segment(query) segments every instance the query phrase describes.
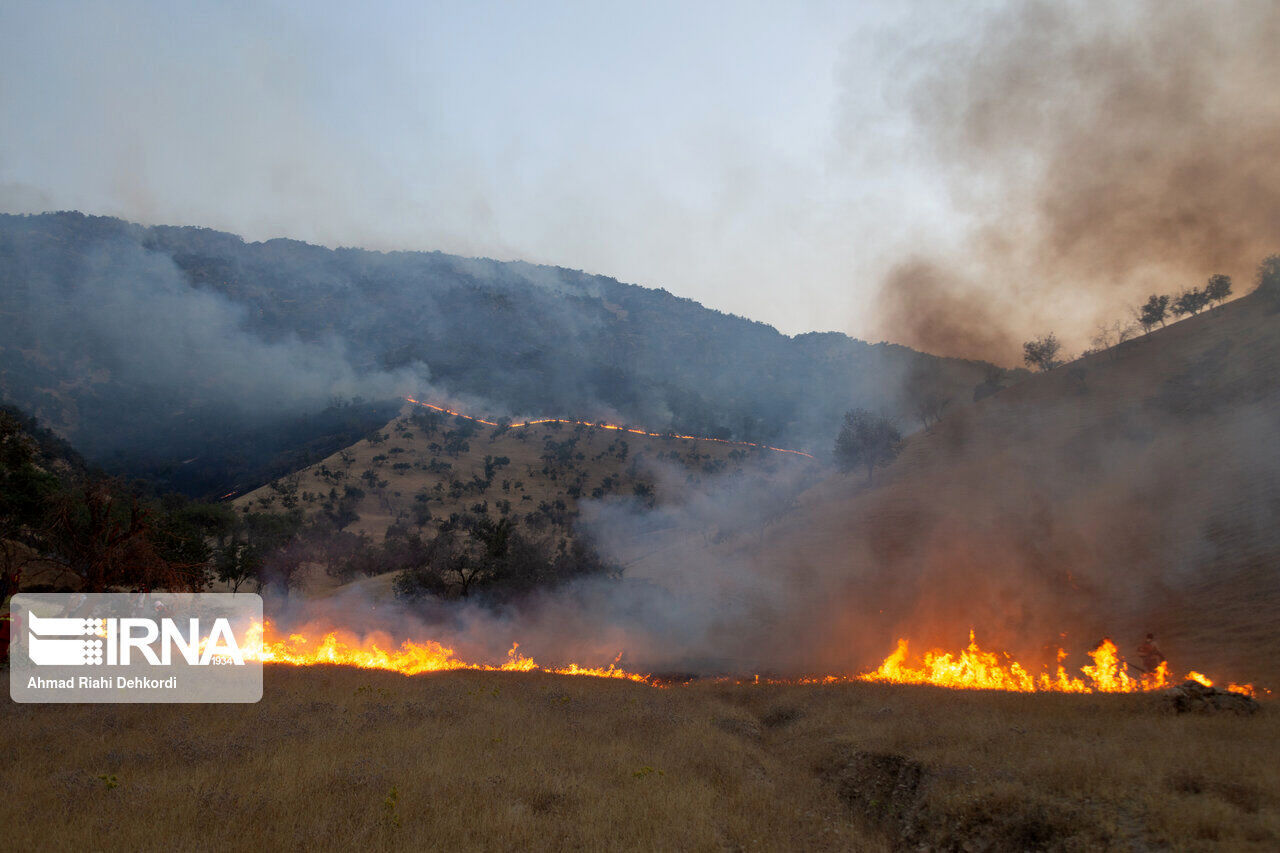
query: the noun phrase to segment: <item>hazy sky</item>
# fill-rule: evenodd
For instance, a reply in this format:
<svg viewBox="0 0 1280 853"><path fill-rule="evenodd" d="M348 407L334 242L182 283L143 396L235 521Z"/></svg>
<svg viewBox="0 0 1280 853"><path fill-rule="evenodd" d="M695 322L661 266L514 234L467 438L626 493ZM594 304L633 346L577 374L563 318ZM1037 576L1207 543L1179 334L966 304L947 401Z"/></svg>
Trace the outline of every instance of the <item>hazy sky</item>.
<svg viewBox="0 0 1280 853"><path fill-rule="evenodd" d="M856 330L885 247L937 216L937 194L895 155L903 128L880 94L890 68L881 55L895 28L914 17L886 4L385 3L109 3L5 4L0 35L0 180L6 209L76 208L154 223L204 224L258 239L286 235L332 245L430 249L552 263L617 276L776 324L787 332L834 328Z"/></svg>
<svg viewBox="0 0 1280 853"><path fill-rule="evenodd" d="M885 336L933 349L1007 351L1007 342L973 342L902 325L883 289L920 280L913 256L962 254L1012 176L999 174L989 195L981 161L969 167L939 144L938 116L980 80L991 33L1058 31L1064 43L1085 37L1073 19L1044 22L991 4L867 2L691 3L358 3L0 2L0 210L75 209L144 222L205 225L257 239L287 236L329 245L422 249L558 264L661 288L795 332L834 329L875 340ZM1063 312L1052 304L1009 332L1030 334ZM1019 274L987 258L976 277ZM1035 141L1010 157L1041 155ZM972 110L955 118L956 126L972 124ZM1121 288L1128 299L1145 283Z"/></svg>

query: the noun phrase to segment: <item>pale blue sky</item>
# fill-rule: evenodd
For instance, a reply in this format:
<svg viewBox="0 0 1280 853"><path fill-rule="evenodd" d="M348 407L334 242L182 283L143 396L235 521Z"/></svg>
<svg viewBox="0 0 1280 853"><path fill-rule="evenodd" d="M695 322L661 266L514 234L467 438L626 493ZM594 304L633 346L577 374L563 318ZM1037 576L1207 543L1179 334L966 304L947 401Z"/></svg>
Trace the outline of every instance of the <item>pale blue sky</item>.
<svg viewBox="0 0 1280 853"><path fill-rule="evenodd" d="M0 24L0 201L6 211L75 208L147 222L209 225L259 239L285 235L331 245L429 249L565 265L668 290L796 332L828 328L875 336L866 306L888 261L921 233L946 233L947 201L919 155L891 90L907 66L905 42L950 35L964 16L939 3L903 11L898 3L233 3L3 3Z"/></svg>

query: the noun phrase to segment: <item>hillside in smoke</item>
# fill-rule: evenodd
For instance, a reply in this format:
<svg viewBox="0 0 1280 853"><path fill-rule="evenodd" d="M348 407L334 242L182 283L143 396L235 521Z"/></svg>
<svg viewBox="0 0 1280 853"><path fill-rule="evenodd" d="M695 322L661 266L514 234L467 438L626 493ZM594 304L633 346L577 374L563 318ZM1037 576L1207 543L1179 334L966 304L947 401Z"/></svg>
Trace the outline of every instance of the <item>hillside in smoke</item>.
<svg viewBox="0 0 1280 853"><path fill-rule="evenodd" d="M972 627L985 647L1005 649L1032 666L1053 663L1058 647L1068 649L1071 669L1089 661L1082 654L1108 635L1129 655L1145 632L1156 631L1175 668L1208 670L1223 678L1280 685L1280 635L1273 616L1280 597L1280 452L1273 438L1280 428L1280 302L1262 289L1237 301L1047 372L947 413L939 424L910 438L896 462L868 482L865 473L833 474L789 497L787 511L763 515L727 537L708 534L726 513L746 515L773 499L772 489L745 489L733 483L674 507L597 506L584 512L583 527L608 558L628 567L622 586L585 590L576 602L549 601L540 617L521 621L511 630L535 648L572 656L593 636L610 636L640 668L711 673L827 674L860 672L875 666L901 637L916 649L962 647Z"/></svg>
<svg viewBox="0 0 1280 853"><path fill-rule="evenodd" d="M375 545L417 538L430 541L455 530L502 523L503 529L562 546L577 537L583 505L621 502L651 509L686 505L692 495L723 491L728 483L769 489L776 497L772 510L780 514L793 491L820 475L823 466L804 454L764 447L680 436L639 434L595 424L559 422L496 426L409 402L401 414L368 437L319 462L234 499L233 504L241 514L297 514L315 541L306 561L310 569L295 584L313 596L336 584L355 580L365 591L389 591L400 568L386 547L379 552ZM725 513L713 535L721 538L758 520ZM486 577L479 577L475 590L484 592ZM381 578L370 583L362 575Z"/></svg>
<svg viewBox="0 0 1280 853"><path fill-rule="evenodd" d="M765 324L723 314L670 294L572 270L423 253L329 249L283 239L254 244L211 229L137 226L116 219L63 213L0 217L0 393L40 418L81 449L92 462L201 495L251 488L331 454L387 422L406 393L454 399L491 414L554 416L636 423L646 428L827 451L844 411L858 405L913 421L919 396L967 401L990 365L926 355L898 345L865 343L834 332L786 337Z"/></svg>
<svg viewBox="0 0 1280 853"><path fill-rule="evenodd" d="M1263 288L1240 300L1027 380L971 405L954 409L934 428L911 438L897 461L868 485L864 474L834 475L798 496L798 509L764 531L709 548L690 536L678 561L667 555L637 563L631 573L681 588L730 590L742 603L739 616L706 623L698 642L734 662L783 671L845 671L874 664L902 636L918 651L931 647L960 648L972 627L984 645L1011 650L1019 660L1050 663L1059 645L1078 655L1108 634L1129 651L1148 630L1156 632L1174 665L1280 685L1280 635L1274 615L1280 603L1280 493L1280 300ZM601 542L626 524L601 527Z"/></svg>

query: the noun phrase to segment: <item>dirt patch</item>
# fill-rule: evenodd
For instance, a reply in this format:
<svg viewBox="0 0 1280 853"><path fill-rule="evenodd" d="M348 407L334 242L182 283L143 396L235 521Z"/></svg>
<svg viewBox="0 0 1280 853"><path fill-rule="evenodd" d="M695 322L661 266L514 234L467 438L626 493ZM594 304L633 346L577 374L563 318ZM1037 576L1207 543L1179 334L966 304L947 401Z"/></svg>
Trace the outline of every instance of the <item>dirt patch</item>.
<svg viewBox="0 0 1280 853"><path fill-rule="evenodd" d="M929 773L923 765L904 756L891 753L861 751L841 743L817 768L819 774L835 785L839 796L859 819L883 832L890 838L903 843L910 843L919 836L924 809L924 792L929 780Z"/></svg>
<svg viewBox="0 0 1280 853"><path fill-rule="evenodd" d="M936 830L931 842L942 849L973 851L1035 851L1086 850L1110 847L1115 840L1104 833L1079 809L1018 792L987 795L968 803ZM1147 844L1131 840L1131 849L1147 849Z"/></svg>
<svg viewBox="0 0 1280 853"><path fill-rule="evenodd" d="M975 796L964 781L965 774L955 769L934 770L902 754L856 750L848 745L838 745L817 771L836 786L839 797L867 827L879 831L894 848L966 851L1045 851L1090 849L1113 840L1079 807L1041 797L1028 791L989 790Z"/></svg>
<svg viewBox="0 0 1280 853"><path fill-rule="evenodd" d="M1168 780L1169 789L1181 794L1211 796L1223 801L1248 814L1257 813L1264 803L1264 792L1255 787L1242 782L1208 778L1204 774L1188 769L1171 775Z"/></svg>
<svg viewBox="0 0 1280 853"><path fill-rule="evenodd" d="M763 714L760 718L760 723L766 728L770 729L783 727L797 720L803 716L803 712L798 708L790 706L779 706L771 709Z"/></svg>
<svg viewBox="0 0 1280 853"><path fill-rule="evenodd" d="M758 740L762 733L760 723L750 717L738 717L721 716L714 718L713 723L716 727L730 734L750 740Z"/></svg>

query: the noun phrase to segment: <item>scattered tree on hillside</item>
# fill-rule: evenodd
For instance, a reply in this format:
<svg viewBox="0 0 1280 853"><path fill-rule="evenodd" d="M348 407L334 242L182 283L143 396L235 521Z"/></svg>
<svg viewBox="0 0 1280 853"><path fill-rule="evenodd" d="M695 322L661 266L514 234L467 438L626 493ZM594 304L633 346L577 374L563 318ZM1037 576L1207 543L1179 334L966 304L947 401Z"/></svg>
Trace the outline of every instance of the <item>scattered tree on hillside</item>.
<svg viewBox="0 0 1280 853"><path fill-rule="evenodd" d="M494 475L497 470L510 464L510 457L504 456L494 457L490 455L485 455L483 462L486 481L492 481Z"/></svg>
<svg viewBox="0 0 1280 853"><path fill-rule="evenodd" d="M365 547L371 540L368 534L331 529L324 525L313 523L307 532L307 537L311 545L315 561L322 565L326 574L344 583L352 578L344 573L346 567L355 555Z"/></svg>
<svg viewBox="0 0 1280 853"><path fill-rule="evenodd" d="M424 540L411 533L398 544L388 540L379 551L382 570L397 570L394 587L397 596L412 599L426 596L473 598L482 595L484 599L497 602L521 596L540 588L549 588L582 575L615 573L592 548L578 540L568 541L555 535L536 538L518 527L514 520L506 518L497 519L464 513L452 516L433 539Z"/></svg>
<svg viewBox="0 0 1280 853"><path fill-rule="evenodd" d="M165 495L151 505L151 538L160 557L174 567L196 576L201 586L216 551L216 543L223 541L239 522L231 505L196 502L176 493Z"/></svg>
<svg viewBox="0 0 1280 853"><path fill-rule="evenodd" d="M633 493L641 502L650 507L654 506L656 501L656 495L653 485L645 482L636 482L633 486Z"/></svg>
<svg viewBox="0 0 1280 853"><path fill-rule="evenodd" d="M1208 302L1216 305L1220 304L1228 298L1232 292L1232 280L1228 275L1216 274L1210 277L1203 292Z"/></svg>
<svg viewBox="0 0 1280 853"><path fill-rule="evenodd" d="M1169 295L1160 295L1152 294L1139 311L1138 319L1144 330L1148 332L1158 324L1164 328L1168 316L1170 299Z"/></svg>
<svg viewBox="0 0 1280 853"><path fill-rule="evenodd" d="M260 553L247 543L233 538L220 546L214 561L215 577L230 586L232 593L236 593L242 585L250 580L259 578L262 562Z"/></svg>
<svg viewBox="0 0 1280 853"><path fill-rule="evenodd" d="M1185 291L1174 298L1168 295L1151 295L1148 300L1137 312L1138 321L1144 330L1148 332L1158 324L1163 327L1170 314L1180 317L1189 315L1194 316L1211 304L1216 305L1225 301L1232 294L1232 281L1228 275L1216 274L1211 276L1203 289L1192 289Z"/></svg>
<svg viewBox="0 0 1280 853"><path fill-rule="evenodd" d="M288 556L295 559L280 560L278 555L296 541L303 526L302 511L295 510L287 513L245 513L238 521L234 528L219 538L213 562L217 578L230 585L234 593L247 581L255 581L259 589L267 581L276 580L282 582L287 592L301 563L301 553L296 549Z"/></svg>
<svg viewBox="0 0 1280 853"><path fill-rule="evenodd" d="M175 590L199 588L204 581L202 568L171 564L162 557L152 539L152 513L137 496L126 494L109 481L97 479L63 491L54 497L48 519L48 533L54 559L79 580L82 591L100 593L121 585Z"/></svg>
<svg viewBox="0 0 1280 853"><path fill-rule="evenodd" d="M987 365L984 371L984 380L973 388L973 401L976 402L1000 391L1004 386L1006 370L996 365Z"/></svg>
<svg viewBox="0 0 1280 853"><path fill-rule="evenodd" d="M900 451L902 436L891 420L861 409L855 409L846 413L843 425L835 443L834 456L840 470L847 472L860 467L866 469L868 482L870 482L875 468L887 465L894 460Z"/></svg>
<svg viewBox="0 0 1280 853"><path fill-rule="evenodd" d="M281 506L287 510L298 507L298 494L300 479L296 474L267 484L269 489L280 498Z"/></svg>
<svg viewBox="0 0 1280 853"><path fill-rule="evenodd" d="M1058 357L1061 350L1061 345L1055 335L1051 333L1024 343L1024 361L1028 367L1044 372L1054 369L1062 364Z"/></svg>
<svg viewBox="0 0 1280 853"><path fill-rule="evenodd" d="M1204 290L1193 288L1179 295L1172 305L1172 311L1177 316L1196 315L1208 305L1209 300Z"/></svg>
<svg viewBox="0 0 1280 853"><path fill-rule="evenodd" d="M47 546L42 528L47 499L58 489L58 478L38 465L34 443L27 435L17 414L0 407L0 605L18 590L23 572Z"/></svg>
<svg viewBox="0 0 1280 853"><path fill-rule="evenodd" d="M238 522L230 506L196 502L176 493L148 496L118 481L95 475L71 448L17 410L0 405L0 600L19 590L25 570L36 563L61 567L59 586L97 592L137 588L197 590L206 586L215 555Z"/></svg>
<svg viewBox="0 0 1280 853"><path fill-rule="evenodd" d="M267 552L260 568L260 578L263 584L271 584L286 596L297 587L302 578L302 571L305 565L314 559L312 544L295 532L283 542Z"/></svg>
<svg viewBox="0 0 1280 853"><path fill-rule="evenodd" d="M1256 274L1257 290L1272 299L1280 300L1280 254L1268 256L1260 265Z"/></svg>
<svg viewBox="0 0 1280 853"><path fill-rule="evenodd" d="M911 372L905 385L905 398L913 413L926 430L940 421L945 410L951 402L950 387L934 363L923 362Z"/></svg>
<svg viewBox="0 0 1280 853"><path fill-rule="evenodd" d="M1085 351L1082 355L1089 355L1109 350L1132 338L1136 332L1136 328L1117 320L1110 324L1103 323L1099 324L1091 341L1091 348Z"/></svg>

